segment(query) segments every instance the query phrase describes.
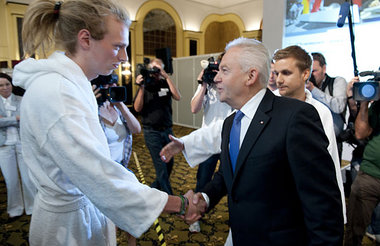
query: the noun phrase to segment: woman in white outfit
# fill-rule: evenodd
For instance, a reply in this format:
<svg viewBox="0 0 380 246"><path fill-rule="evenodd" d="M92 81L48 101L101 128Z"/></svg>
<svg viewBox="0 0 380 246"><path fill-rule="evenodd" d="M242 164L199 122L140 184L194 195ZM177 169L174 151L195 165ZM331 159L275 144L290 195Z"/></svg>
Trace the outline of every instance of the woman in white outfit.
<svg viewBox="0 0 380 246"><path fill-rule="evenodd" d="M29 235L30 245L81 245L116 245L115 227L113 223L137 238L148 229L162 212L177 213L184 216L189 223L200 217L191 199L191 192L183 196L169 196L165 193L141 184L133 174L111 158L106 138L99 122L97 104L90 81L100 75L107 75L128 59L126 49L128 42L130 20L125 10L116 0L67 0L61 3L49 0L38 0L32 2L26 12L23 24L23 46L27 55L32 55L42 49L44 55L50 48L52 39L64 52L54 51L48 59L37 60L30 58L16 65L14 73L14 83L26 89L21 107L21 137L24 156L27 156L26 163L37 186L38 191L35 200Z"/></svg>
<svg viewBox="0 0 380 246"><path fill-rule="evenodd" d="M7 211L10 218L20 216L25 212L28 215L32 214L34 197L36 190L28 175L28 168L25 166L21 151L21 144L19 134L20 110L20 105L22 97L16 95L12 93L13 86L11 77L4 73L0 73L0 157L0 167L6 183L7 191Z"/></svg>

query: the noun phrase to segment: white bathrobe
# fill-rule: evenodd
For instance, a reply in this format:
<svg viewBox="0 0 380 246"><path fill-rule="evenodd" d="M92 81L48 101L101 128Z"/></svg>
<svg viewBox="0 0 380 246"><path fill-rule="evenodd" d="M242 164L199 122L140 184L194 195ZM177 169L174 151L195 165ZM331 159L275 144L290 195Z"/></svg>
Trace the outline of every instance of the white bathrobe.
<svg viewBox="0 0 380 246"><path fill-rule="evenodd" d="M116 245L115 227L107 218L111 220L120 228L138 237L148 229L163 210L168 198L167 194L139 183L134 175L119 164L111 160L106 138L98 120L97 104L90 83L79 66L63 53L55 52L47 59L38 60L28 59L16 65L13 83L26 89L21 108L21 136L24 159L31 171L31 177L38 189L30 229L30 245Z"/></svg>

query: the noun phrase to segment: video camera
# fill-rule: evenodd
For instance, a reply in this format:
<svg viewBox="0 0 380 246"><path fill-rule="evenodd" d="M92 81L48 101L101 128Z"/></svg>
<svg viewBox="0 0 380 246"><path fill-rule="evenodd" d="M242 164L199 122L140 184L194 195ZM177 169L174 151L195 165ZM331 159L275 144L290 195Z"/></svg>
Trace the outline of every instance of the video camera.
<svg viewBox="0 0 380 246"><path fill-rule="evenodd" d="M142 64L137 64L137 74L141 74L143 78L142 85L143 83L146 87L147 86L154 83L158 81L157 76L159 73L160 75L160 69L156 67L150 68L148 66L150 62L150 59L148 58L144 58L144 63Z"/></svg>
<svg viewBox="0 0 380 246"><path fill-rule="evenodd" d="M202 78L202 81L208 83L206 84L210 84L214 83L214 79L217 73L216 71L219 71L219 65L220 61L219 60L215 61L213 57L211 57L207 59L209 60L203 60L199 63L201 63L201 66L204 70Z"/></svg>
<svg viewBox="0 0 380 246"><path fill-rule="evenodd" d="M126 88L123 86L113 86L106 88L103 87L104 85L109 84L113 84L118 82L118 76L115 74L110 74L112 75L104 76L100 75L95 79L91 81L93 85L94 84L100 89L99 93L101 96L97 98L97 102L99 106L101 105L107 100L112 103L117 102L122 102L126 101Z"/></svg>
<svg viewBox="0 0 380 246"><path fill-rule="evenodd" d="M357 101L374 101L379 100L380 96L379 84L380 80L380 71L365 71L358 74L361 76L372 76L372 78L365 82L357 82L353 84L353 99Z"/></svg>

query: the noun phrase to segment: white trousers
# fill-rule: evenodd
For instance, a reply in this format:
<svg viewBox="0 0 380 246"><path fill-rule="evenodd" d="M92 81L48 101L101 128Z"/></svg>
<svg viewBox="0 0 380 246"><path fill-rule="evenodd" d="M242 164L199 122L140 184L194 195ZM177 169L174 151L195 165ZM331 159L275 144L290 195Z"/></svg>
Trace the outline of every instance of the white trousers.
<svg viewBox="0 0 380 246"><path fill-rule="evenodd" d="M5 180L6 185L7 189L7 211L10 217L13 217L22 215L25 208L25 213L29 215L32 214L34 199L36 193L36 189L34 185L31 181L29 177L29 170L25 164L22 156L21 147L20 143L15 145L5 145L0 147L0 167Z"/></svg>

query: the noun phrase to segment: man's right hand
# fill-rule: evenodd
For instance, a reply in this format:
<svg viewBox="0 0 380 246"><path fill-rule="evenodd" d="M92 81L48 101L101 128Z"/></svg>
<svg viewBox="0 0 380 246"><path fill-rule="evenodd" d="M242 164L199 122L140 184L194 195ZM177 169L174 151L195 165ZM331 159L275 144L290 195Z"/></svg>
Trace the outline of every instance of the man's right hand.
<svg viewBox="0 0 380 246"><path fill-rule="evenodd" d="M177 138L172 135L169 135L169 139L173 142L168 143L166 146L164 146L160 152L160 154L161 160L165 162L166 163L170 161L173 157L175 155L181 152L184 148L184 146L181 140Z"/></svg>
<svg viewBox="0 0 380 246"><path fill-rule="evenodd" d="M184 217L184 219L189 225L192 224L197 221L203 216L207 209L207 204L203 197L201 193L195 193L191 190L189 190L184 196L188 197L189 202L189 206L187 210L187 212Z"/></svg>

